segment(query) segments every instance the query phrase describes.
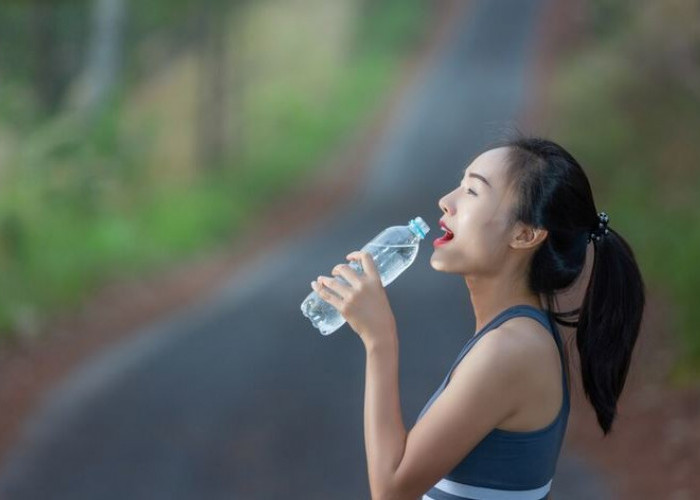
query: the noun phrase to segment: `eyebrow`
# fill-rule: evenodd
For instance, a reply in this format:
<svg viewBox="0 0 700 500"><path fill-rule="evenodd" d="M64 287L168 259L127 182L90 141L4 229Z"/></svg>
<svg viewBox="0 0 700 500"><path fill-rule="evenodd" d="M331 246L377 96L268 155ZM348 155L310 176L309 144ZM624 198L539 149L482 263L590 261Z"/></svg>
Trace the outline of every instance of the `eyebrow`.
<svg viewBox="0 0 700 500"><path fill-rule="evenodd" d="M476 178L482 181L487 185L490 187L492 187L490 183L489 183L487 179L479 174L475 173L469 173L468 176ZM465 168L465 172L466 174L466 170Z"/></svg>

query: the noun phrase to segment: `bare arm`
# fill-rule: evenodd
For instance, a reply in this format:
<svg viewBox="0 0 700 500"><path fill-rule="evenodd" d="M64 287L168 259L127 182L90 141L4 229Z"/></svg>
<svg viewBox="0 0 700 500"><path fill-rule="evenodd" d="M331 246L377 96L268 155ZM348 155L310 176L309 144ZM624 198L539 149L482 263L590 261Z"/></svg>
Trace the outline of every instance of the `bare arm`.
<svg viewBox="0 0 700 500"><path fill-rule="evenodd" d="M403 456L407 434L402 415L400 403L398 372L399 357L398 340L395 334L394 341L366 348L366 372L364 418L365 442L370 488L373 499L383 499Z"/></svg>

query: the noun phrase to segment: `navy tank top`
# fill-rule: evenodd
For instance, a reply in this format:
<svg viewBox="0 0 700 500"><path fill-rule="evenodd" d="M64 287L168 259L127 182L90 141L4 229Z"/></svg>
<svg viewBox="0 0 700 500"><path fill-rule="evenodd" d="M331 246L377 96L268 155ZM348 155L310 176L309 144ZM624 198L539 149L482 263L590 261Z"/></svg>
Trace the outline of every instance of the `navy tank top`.
<svg viewBox="0 0 700 500"><path fill-rule="evenodd" d="M518 316L527 316L540 322L552 333L559 349L562 368L563 401L557 417L545 427L531 431L511 431L493 428L457 466L423 495L422 500L547 500L566 429L570 407L569 393L562 341L550 313L527 304L522 304L509 307L498 314L467 341L443 381L421 411L416 422L421 418L446 386L452 372L464 356L483 335L509 319Z"/></svg>

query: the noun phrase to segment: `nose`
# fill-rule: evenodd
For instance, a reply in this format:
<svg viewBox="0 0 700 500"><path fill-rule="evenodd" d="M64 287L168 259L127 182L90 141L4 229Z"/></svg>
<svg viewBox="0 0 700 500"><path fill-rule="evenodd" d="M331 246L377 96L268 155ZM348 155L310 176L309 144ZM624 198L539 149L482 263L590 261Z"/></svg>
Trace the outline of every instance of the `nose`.
<svg viewBox="0 0 700 500"><path fill-rule="evenodd" d="M451 215L449 206L447 202L447 196L443 196L438 202L438 204L441 210L443 210L446 214Z"/></svg>

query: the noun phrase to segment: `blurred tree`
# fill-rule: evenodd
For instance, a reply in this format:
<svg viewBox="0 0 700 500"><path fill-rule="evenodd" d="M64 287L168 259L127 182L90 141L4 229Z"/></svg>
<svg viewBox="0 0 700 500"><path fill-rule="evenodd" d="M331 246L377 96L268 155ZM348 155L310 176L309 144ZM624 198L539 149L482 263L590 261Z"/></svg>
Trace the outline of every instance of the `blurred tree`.
<svg viewBox="0 0 700 500"><path fill-rule="evenodd" d="M27 46L30 51L29 55L20 47L12 47L7 49L17 53L19 57L28 57L31 62L32 83L39 107L46 114L52 114L59 110L65 92L72 76L73 66L71 59L68 55L69 44L77 41L75 35L70 32L76 22L80 22L78 16L71 18L72 12L81 8L81 4L71 5L65 2L52 2L44 0L31 0L26 6L27 20L29 24L29 38Z"/></svg>
<svg viewBox="0 0 700 500"><path fill-rule="evenodd" d="M57 43L57 34L55 28L56 24L54 19L55 7L47 2L36 0L32 6L32 16L31 25L33 38L34 62L34 78L38 99L41 107L49 113L55 111L60 101L61 91L58 75L57 59L55 55Z"/></svg>
<svg viewBox="0 0 700 500"><path fill-rule="evenodd" d="M8 107L3 108L3 117L22 127L29 126L57 112L60 108L69 85L83 62L82 52L85 45L86 18L85 13L88 0L17 0L12 2L4 2L0 10L0 71L4 84L0 91L0 98Z"/></svg>
<svg viewBox="0 0 700 500"><path fill-rule="evenodd" d="M86 63L78 85L75 105L82 111L91 114L98 110L110 96L120 79L121 73L124 38L124 29L126 18L126 0L93 0L91 25Z"/></svg>
<svg viewBox="0 0 700 500"><path fill-rule="evenodd" d="M198 54L199 65L196 128L196 147L198 164L206 168L214 166L220 167L224 157L226 140L227 82L228 63L227 58L227 18L228 10L226 5L216 0L206 0L201 3L198 19L200 38Z"/></svg>

